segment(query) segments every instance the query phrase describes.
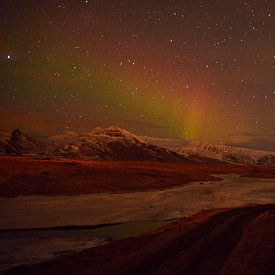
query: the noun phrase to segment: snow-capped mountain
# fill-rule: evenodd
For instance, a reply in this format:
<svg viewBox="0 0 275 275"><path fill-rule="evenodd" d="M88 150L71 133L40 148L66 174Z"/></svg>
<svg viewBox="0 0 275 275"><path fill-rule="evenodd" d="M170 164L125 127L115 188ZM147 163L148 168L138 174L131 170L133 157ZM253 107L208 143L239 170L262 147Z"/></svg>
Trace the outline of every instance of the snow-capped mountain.
<svg viewBox="0 0 275 275"><path fill-rule="evenodd" d="M214 160L233 163L263 164L266 165L275 165L275 152L258 150L239 147L233 146L229 146L218 144L213 144L205 142L197 141L192 141L177 139L155 138L144 136L143 139L152 143L176 152L185 156L186 157L195 161L204 162L214 161Z"/></svg>
<svg viewBox="0 0 275 275"><path fill-rule="evenodd" d="M92 132L77 134L71 132L49 138L59 144L58 150L61 155L66 156L75 156L102 159L125 160L156 160L179 161L188 161L185 157L173 151L145 142L137 136L119 127L112 126L108 128L103 128L97 127Z"/></svg>
<svg viewBox="0 0 275 275"><path fill-rule="evenodd" d="M52 156L60 156L70 158L95 159L124 160L148 160L171 161L178 161L185 162L190 161L182 155L168 149L164 148L145 142L137 136L123 129L114 126L107 128L96 128L91 132L85 133L65 132L65 133L50 137L46 140L37 140L23 133L18 128L11 133L9 138L4 139L0 139L0 153L5 155L16 154L16 155L29 154Z"/></svg>
<svg viewBox="0 0 275 275"><path fill-rule="evenodd" d="M213 159L234 163L238 163L261 164L275 164L274 160L275 156L275 152L262 151L258 150L229 146L217 144L212 144L204 142L196 141L191 141L184 146L176 150L177 152L186 156L191 155L196 155Z"/></svg>
<svg viewBox="0 0 275 275"><path fill-rule="evenodd" d="M66 143L71 142L78 139L79 137L79 133L78 133L71 131L66 131L66 132L53 136L49 137L48 139L54 142L61 143L59 142Z"/></svg>
<svg viewBox="0 0 275 275"><path fill-rule="evenodd" d="M219 162L242 163L268 165L275 165L275 152L263 151L250 149L196 141L189 141L177 139L166 139L135 135L124 129L113 126L105 128L96 127L93 131L85 133L78 133L70 131L41 140L35 139L23 133L17 129L10 134L6 132L0 132L0 154L8 155L13 154L19 155L26 154L32 154L56 157L60 156L68 158L117 160L147 160L170 161L193 162L202 162L207 163Z"/></svg>

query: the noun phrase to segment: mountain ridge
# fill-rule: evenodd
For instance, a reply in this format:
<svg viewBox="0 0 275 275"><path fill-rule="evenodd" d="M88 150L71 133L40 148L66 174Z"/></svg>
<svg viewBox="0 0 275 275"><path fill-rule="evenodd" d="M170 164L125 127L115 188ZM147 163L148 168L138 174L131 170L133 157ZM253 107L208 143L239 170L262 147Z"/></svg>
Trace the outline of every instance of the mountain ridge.
<svg viewBox="0 0 275 275"><path fill-rule="evenodd" d="M0 139L0 154L5 155L15 154L16 155L24 154L72 158L116 160L146 160L169 161L198 162L224 162L245 164L275 165L275 152L257 150L198 141L192 141L177 139L166 139L137 135L117 126L111 126L106 128L97 127L90 132L80 133L69 131L43 139L35 139L27 135L18 129L13 130L8 138L6 131L4 137Z"/></svg>
<svg viewBox="0 0 275 275"><path fill-rule="evenodd" d="M25 134L20 129L15 129L7 140L0 142L0 151L2 155L11 155L9 154L20 155L24 154L35 155L50 156L54 157L58 156L62 157L71 158L119 160L146 160L169 161L175 161L188 162L189 160L177 153L155 145L147 143L139 139L139 137L119 127L112 126L108 128L103 128L97 127L92 132L82 133L67 132L56 136L50 137L46 140L37 140Z"/></svg>

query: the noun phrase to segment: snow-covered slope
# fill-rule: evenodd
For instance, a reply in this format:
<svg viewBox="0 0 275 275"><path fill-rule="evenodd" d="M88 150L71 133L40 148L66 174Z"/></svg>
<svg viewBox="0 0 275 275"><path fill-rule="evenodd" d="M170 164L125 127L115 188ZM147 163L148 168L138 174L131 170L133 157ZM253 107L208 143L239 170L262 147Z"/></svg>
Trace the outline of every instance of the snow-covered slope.
<svg viewBox="0 0 275 275"><path fill-rule="evenodd" d="M272 156L275 157L275 152L263 151L245 148L228 146L197 141L190 141L187 145L182 147L177 150L177 152L186 156L189 155L193 155L197 154L197 155L209 158L235 163L268 164L275 164L273 161Z"/></svg>
<svg viewBox="0 0 275 275"><path fill-rule="evenodd" d="M49 138L59 144L59 146L56 153L59 153L64 156L80 157L84 158L86 157L90 158L103 159L126 160L155 160L178 161L188 161L185 157L177 153L146 142L137 136L119 127L112 126L108 128L103 128L97 127L92 132L77 134L68 133Z"/></svg>
<svg viewBox="0 0 275 275"><path fill-rule="evenodd" d="M66 131L66 132L53 136L49 137L48 139L54 142L59 143L66 143L71 142L78 139L79 138L79 134L75 132L71 131Z"/></svg>
<svg viewBox="0 0 275 275"><path fill-rule="evenodd" d="M207 162L220 161L234 163L247 163L252 164L271 165L275 165L275 152L269 151L264 151L258 150L239 147L229 146L198 141L190 141L178 139L156 138L144 136L141 138L149 142L179 153L192 160L199 162Z"/></svg>

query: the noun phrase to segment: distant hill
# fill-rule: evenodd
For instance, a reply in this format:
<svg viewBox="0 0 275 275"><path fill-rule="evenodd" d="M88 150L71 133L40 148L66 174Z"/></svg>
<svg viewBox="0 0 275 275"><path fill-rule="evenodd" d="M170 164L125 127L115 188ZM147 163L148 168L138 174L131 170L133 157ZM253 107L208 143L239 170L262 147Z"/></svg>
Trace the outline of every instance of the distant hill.
<svg viewBox="0 0 275 275"><path fill-rule="evenodd" d="M188 158L201 160L203 159L208 160L214 160L232 163L254 164L269 165L275 165L275 152L251 149L234 146L229 146L218 144L213 144L205 142L197 141L191 141L175 139L164 139L158 138L144 137L144 139L149 141L155 144L160 144L164 147L183 155Z"/></svg>
<svg viewBox="0 0 275 275"><path fill-rule="evenodd" d="M256 150L238 147L227 146L223 145L206 143L206 142L193 141L188 143L187 145L178 149L177 152L184 155L197 155L203 157L234 163L259 164L267 164L271 165L275 164L274 158L275 154L274 152Z"/></svg>

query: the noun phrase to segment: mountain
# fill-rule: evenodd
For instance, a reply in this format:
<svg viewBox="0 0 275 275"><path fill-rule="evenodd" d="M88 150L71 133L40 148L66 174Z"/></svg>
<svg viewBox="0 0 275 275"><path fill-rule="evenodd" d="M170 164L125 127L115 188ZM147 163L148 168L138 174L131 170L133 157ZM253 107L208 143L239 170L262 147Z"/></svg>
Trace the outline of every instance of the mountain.
<svg viewBox="0 0 275 275"><path fill-rule="evenodd" d="M9 131L1 130L0 131L0 155L13 154L18 154L19 152L9 144L9 141L11 134Z"/></svg>
<svg viewBox="0 0 275 275"><path fill-rule="evenodd" d="M263 156L262 156L257 160L258 164L267 165L275 165L275 154L271 155L273 154L268 154Z"/></svg>
<svg viewBox="0 0 275 275"><path fill-rule="evenodd" d="M14 132L13 130L8 138L6 133L6 135L1 135L0 147L0 151L2 155L17 154L15 155L28 154L41 154L45 155L48 154L53 151L56 147L57 146L53 143L48 141L42 141L34 139L31 137L25 134L19 129L15 129Z"/></svg>
<svg viewBox="0 0 275 275"><path fill-rule="evenodd" d="M84 158L106 159L115 160L152 160L175 161L189 161L185 157L173 151L145 142L139 137L119 127L112 126L108 128L95 128L92 132L77 134L71 132L49 138L50 140L55 141L59 146L58 150L61 155L68 157L78 156Z"/></svg>
<svg viewBox="0 0 275 275"><path fill-rule="evenodd" d="M178 149L177 152L186 156L190 155L192 156L197 155L203 157L224 161L232 163L265 164L270 164L275 163L273 159L271 159L275 157L275 152L263 151L244 148L239 147L235 147L223 145L206 143L206 142L195 141L191 141L185 146Z"/></svg>
<svg viewBox="0 0 275 275"><path fill-rule="evenodd" d="M189 160L183 156L175 152L144 141L137 136L123 129L113 126L106 128L95 128L92 132L84 133L77 133L69 131L55 136L50 137L46 140L37 140L27 135L17 128L8 136L6 132L1 135L0 142L0 154L5 155L9 155L13 154L18 155L34 155L51 156L53 157L58 156L70 158L115 160L145 160L168 161L173 161L188 162Z"/></svg>
<svg viewBox="0 0 275 275"><path fill-rule="evenodd" d="M71 131L67 131L65 132L48 138L48 139L54 142L59 143L65 143L70 142L77 139L79 136L79 134L75 132Z"/></svg>
<svg viewBox="0 0 275 275"><path fill-rule="evenodd" d="M159 145L163 147L176 152L195 162L213 162L215 161L220 162L220 161L232 163L270 165L275 165L275 152L271 151L267 151L251 149L234 146L230 146L218 144L214 144L205 142L197 141L192 141L177 139L155 138L144 136L143 139L152 143L152 144Z"/></svg>
<svg viewBox="0 0 275 275"><path fill-rule="evenodd" d="M9 134L7 131L0 131L0 154L4 155L17 154L31 154L49 156L60 156L68 158L93 159L116 160L146 160L169 161L215 163L224 162L246 164L275 165L275 152L256 150L238 147L215 144L197 141L191 141L179 139L167 139L144 136L139 136L119 127L112 126L107 128L96 127L93 131L85 133L78 133L70 131L41 140L35 139L27 135L18 129Z"/></svg>
<svg viewBox="0 0 275 275"><path fill-rule="evenodd" d="M23 133L19 129L15 129L11 134L9 142L10 145L18 151L23 154L31 153L38 154L46 154L51 152L55 149L56 145L50 142L46 141L37 140Z"/></svg>

